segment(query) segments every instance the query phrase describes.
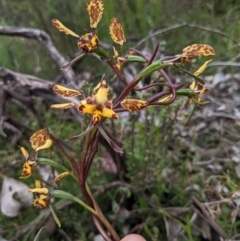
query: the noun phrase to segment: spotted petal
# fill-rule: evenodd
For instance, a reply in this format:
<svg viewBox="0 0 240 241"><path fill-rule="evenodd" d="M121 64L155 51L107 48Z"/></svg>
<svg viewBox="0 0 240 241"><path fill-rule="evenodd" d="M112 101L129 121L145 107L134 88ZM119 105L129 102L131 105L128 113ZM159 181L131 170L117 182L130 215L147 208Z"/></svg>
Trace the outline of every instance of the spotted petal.
<svg viewBox="0 0 240 241"><path fill-rule="evenodd" d="M192 58L195 57L199 57L206 56L215 55L215 51L214 50L210 45L206 44L195 44L188 46L184 48L182 53L184 57Z"/></svg>
<svg viewBox="0 0 240 241"><path fill-rule="evenodd" d="M116 43L120 45L123 45L126 40L124 32L122 26L120 22L117 18L112 18L110 23L109 30L112 40Z"/></svg>
<svg viewBox="0 0 240 241"><path fill-rule="evenodd" d="M67 34L65 35L69 35L79 38L79 35L78 35L63 25L59 20L55 19L53 19L52 22L53 26L57 29L58 29L58 31Z"/></svg>
<svg viewBox="0 0 240 241"><path fill-rule="evenodd" d="M189 46L188 46L183 49L181 56L181 63L188 62L193 58L206 56L215 55L215 51L214 50L210 45L204 44L194 44Z"/></svg>
<svg viewBox="0 0 240 241"><path fill-rule="evenodd" d="M138 111L148 106L148 102L146 101L134 99L126 99L122 101L121 104L124 108L131 112Z"/></svg>
<svg viewBox="0 0 240 241"><path fill-rule="evenodd" d="M81 95L81 92L78 91L73 89L67 88L63 86L59 85L54 85L53 89L54 91L55 92L60 95L64 97L72 97L76 96Z"/></svg>
<svg viewBox="0 0 240 241"><path fill-rule="evenodd" d="M102 16L104 9L104 5L102 1L100 0L89 0L86 7L90 18L90 24L91 28L97 28L97 26L102 17Z"/></svg>

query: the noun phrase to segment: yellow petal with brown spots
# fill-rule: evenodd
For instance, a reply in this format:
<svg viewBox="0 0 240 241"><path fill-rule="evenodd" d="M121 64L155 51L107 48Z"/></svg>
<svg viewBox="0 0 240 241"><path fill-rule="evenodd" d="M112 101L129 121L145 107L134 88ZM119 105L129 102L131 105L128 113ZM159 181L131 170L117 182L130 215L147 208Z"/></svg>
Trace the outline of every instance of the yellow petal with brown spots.
<svg viewBox="0 0 240 241"><path fill-rule="evenodd" d="M126 40L124 32L122 26L120 22L117 18L112 18L110 23L109 30L112 40L116 43L120 45L123 45Z"/></svg>
<svg viewBox="0 0 240 241"><path fill-rule="evenodd" d="M210 45L206 44L192 44L194 45L187 46L187 47L183 49L182 54L183 57L191 58L195 57L199 57L206 56L215 55L215 51L214 50Z"/></svg>
<svg viewBox="0 0 240 241"><path fill-rule="evenodd" d="M52 22L53 26L57 29L59 30L57 31L64 33L68 35L71 35L75 37L79 38L79 35L78 35L63 25L59 20L55 19L53 19Z"/></svg>
<svg viewBox="0 0 240 241"><path fill-rule="evenodd" d="M54 85L53 90L56 93L64 97L72 97L76 96L81 95L81 92L80 92L76 90L72 89L59 85Z"/></svg>
<svg viewBox="0 0 240 241"><path fill-rule="evenodd" d="M148 102L146 101L134 99L124 99L121 103L122 106L126 109L131 112L138 111L148 106Z"/></svg>
<svg viewBox="0 0 240 241"><path fill-rule="evenodd" d="M96 29L99 22L101 20L104 9L104 5L102 1L100 0L89 0L86 6L86 8L88 12L90 19L90 27Z"/></svg>

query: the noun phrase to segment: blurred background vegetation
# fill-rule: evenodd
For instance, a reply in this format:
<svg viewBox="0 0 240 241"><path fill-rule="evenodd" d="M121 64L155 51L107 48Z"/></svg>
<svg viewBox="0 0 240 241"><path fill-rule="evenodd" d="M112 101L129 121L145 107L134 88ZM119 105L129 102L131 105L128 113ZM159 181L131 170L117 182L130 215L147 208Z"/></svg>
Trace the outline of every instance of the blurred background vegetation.
<svg viewBox="0 0 240 241"><path fill-rule="evenodd" d="M209 93L209 97L213 104L199 108L192 120L184 127L184 123L190 111L182 106L182 101L176 101L172 106L145 110L141 115L135 114L116 123L108 122L106 127L113 131L118 141L122 143L125 155L121 157L108 155L104 145L99 146L99 153L92 166L89 182L102 209L121 236L129 232L141 233L148 241L167 240L210 240L202 234L210 232L201 218L196 222L190 198L193 194L206 203L216 221L229 236L239 239L239 229L238 204L234 198L238 197L239 167L239 142L240 138L238 109L239 102L234 99L239 90L238 67L230 64L226 66L217 63L221 61L233 61L237 63L239 57L240 35L240 0L211 0L207 1L195 0L138 0L104 0L105 8L102 20L98 26L98 34L101 42L110 52L113 44L110 37L108 27L112 17L117 17L122 23L128 43L124 46L125 54L130 46L151 54L157 42L161 43L161 55L171 55L180 53L184 47L196 43L207 43L215 48L214 64L204 72L212 82L218 73L228 77L228 82L220 86L216 85ZM51 19L56 18L69 28L80 35L90 29L85 0L43 0L39 2L30 0L0 0L0 26L28 27L41 29L47 32L62 55L70 61L79 53L75 39L70 36L59 33L51 24ZM57 229L51 217L32 207L22 211L13 219L0 214L0 233L6 240L32 240L37 231L44 225L52 225L41 240L93 240L97 232L90 215L76 204L68 203L57 213L62 223L61 229ZM7 36L0 36L0 66L22 73L34 75L50 81L59 81L61 74L58 66L52 61L43 47L36 40ZM22 129L22 134L17 141L11 141L13 135L12 131L6 131L7 138L0 137L0 157L1 173L15 179L20 176L23 159L18 146L30 147L28 139L32 132ZM37 99L36 103L38 112L44 117L45 125L53 130L56 135L63 139L80 133L83 128L76 123L69 112L62 113L50 110L48 101ZM88 55L73 66L77 76L76 83L86 80L85 88L89 88L101 78L102 74L106 74L107 78L111 78L113 74L106 66ZM6 111L35 130L39 129L37 121L32 114L19 108L18 103L9 100ZM60 182L60 187L78 196L78 187L70 177ZM66 160L54 149L48 152L44 152L42 157L47 157L67 165ZM200 59L193 63L184 66L193 72L204 61ZM185 77L169 68L170 76L176 81ZM79 154L80 142L70 145ZM212 114L225 103L225 107L219 115ZM33 180L24 181L31 186ZM57 205L61 205L57 199Z"/></svg>

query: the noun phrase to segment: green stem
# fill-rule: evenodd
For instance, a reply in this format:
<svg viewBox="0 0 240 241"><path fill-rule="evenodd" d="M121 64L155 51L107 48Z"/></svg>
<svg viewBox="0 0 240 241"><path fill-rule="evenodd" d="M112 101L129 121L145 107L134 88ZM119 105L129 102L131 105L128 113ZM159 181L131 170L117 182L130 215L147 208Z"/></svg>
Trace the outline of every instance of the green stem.
<svg viewBox="0 0 240 241"><path fill-rule="evenodd" d="M163 68L164 67L169 66L169 64L162 64L161 61L156 61L141 70L138 75L130 82L119 96L115 102L113 108L114 108L129 94L140 81L143 78L149 75L155 71L156 71Z"/></svg>
<svg viewBox="0 0 240 241"><path fill-rule="evenodd" d="M104 215L101 210L94 198L89 187L86 182L86 189L93 202L94 206L95 209L97 213L97 217L100 219L114 239L114 241L120 241L120 238L114 229Z"/></svg>

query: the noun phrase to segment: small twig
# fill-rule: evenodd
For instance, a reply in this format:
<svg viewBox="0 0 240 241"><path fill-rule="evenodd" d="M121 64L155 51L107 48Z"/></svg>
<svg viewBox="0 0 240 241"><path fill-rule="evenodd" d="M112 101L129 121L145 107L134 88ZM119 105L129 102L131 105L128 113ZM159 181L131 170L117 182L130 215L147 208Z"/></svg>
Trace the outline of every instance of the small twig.
<svg viewBox="0 0 240 241"><path fill-rule="evenodd" d="M217 29L212 28L199 25L195 24L185 23L181 23L179 24L175 24L170 26L163 29L157 30L151 33L148 34L150 35L140 40L134 47L135 48L142 44L149 39L155 36L159 35L164 34L175 29L185 27L194 28L221 35L229 39L235 43L238 47L240 47L240 43L239 43L232 37L228 35L228 34Z"/></svg>
<svg viewBox="0 0 240 241"><path fill-rule="evenodd" d="M113 182L101 185L96 185L92 186L92 189L95 190L104 190L104 191L111 188L118 186L125 186L129 188L131 187L131 185L125 182L119 181L115 181Z"/></svg>
<svg viewBox="0 0 240 241"><path fill-rule="evenodd" d="M211 63L210 64L209 62L208 67L217 66L230 66L239 67L240 65L240 63L236 62L226 61L216 61Z"/></svg>
<svg viewBox="0 0 240 241"><path fill-rule="evenodd" d="M223 163L228 162L232 162L232 160L227 158L212 158L212 159L207 161L193 162L193 165L201 166L205 165L209 165L217 162L225 162Z"/></svg>
<svg viewBox="0 0 240 241"><path fill-rule="evenodd" d="M192 196L191 199L194 205L197 210L198 214L207 222L212 229L222 237L225 239L228 239L228 237L222 230L219 225L215 222L211 216L207 211L203 204L194 196Z"/></svg>

